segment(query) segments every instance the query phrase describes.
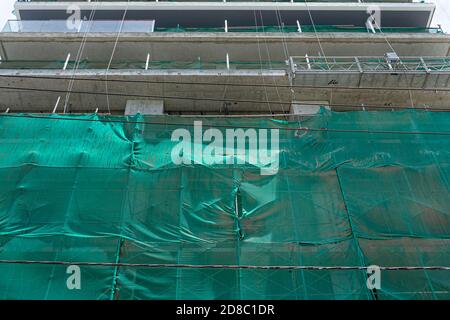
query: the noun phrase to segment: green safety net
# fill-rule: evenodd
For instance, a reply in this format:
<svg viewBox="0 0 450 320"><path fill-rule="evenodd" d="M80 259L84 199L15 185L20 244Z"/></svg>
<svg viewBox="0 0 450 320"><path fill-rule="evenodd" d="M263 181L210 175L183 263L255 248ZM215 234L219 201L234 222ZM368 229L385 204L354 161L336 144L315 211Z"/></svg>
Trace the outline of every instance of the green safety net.
<svg viewBox="0 0 450 320"><path fill-rule="evenodd" d="M84 59L78 62L72 61L67 63L62 60L57 61L33 60L11 60L0 62L0 69L62 69L66 64L66 69L70 70L101 69L108 69L108 62L94 61ZM227 69L227 64L225 60L221 61L204 61L200 60L190 61L158 61L154 60L148 62L147 68L152 69L186 69L190 70L197 69L205 70L218 69ZM275 69L284 70L288 68L286 61L270 61L265 60L261 61L229 61L230 69L245 70ZM144 70L146 67L146 61L115 61L109 65L109 69L139 69Z"/></svg>
<svg viewBox="0 0 450 320"><path fill-rule="evenodd" d="M77 69L82 70L98 69L139 70L151 69L160 70L176 69L191 70L220 70L227 69L227 65L226 61L204 61L200 59L192 61L164 61L160 60L146 61L131 60L115 61L108 65L108 62L102 61L91 61L86 58L78 62L61 60L54 61L36 60L9 60L0 62L0 69L12 70L19 69L47 69L52 70L65 68L69 70ZM387 62L385 58L358 57L359 67L354 58L342 58L330 57L326 58L318 57L293 57L293 61L299 70L318 70L325 71L329 70L340 71L358 71L360 66L364 71L375 72L396 70L403 71L423 72L426 71L443 71L450 70L450 58L444 57L427 57L422 59L415 57L403 57L400 62L390 65ZM288 61L272 60L263 60L261 61L230 61L229 64L230 69L237 70L259 70L263 69L278 70L286 70L290 68Z"/></svg>
<svg viewBox="0 0 450 320"><path fill-rule="evenodd" d="M233 26L229 26L227 32L271 32L294 33L298 33L300 28L296 25L265 26L261 25L262 26L243 26L237 27ZM372 31L367 29L366 27L352 26L326 25L301 25L301 32L343 32L372 33ZM443 34L443 31L439 28L404 27L383 27L383 28L374 28L375 33L426 33ZM225 32L225 27L184 27L179 25L175 27L155 27L155 32Z"/></svg>
<svg viewBox="0 0 450 320"><path fill-rule="evenodd" d="M198 118L174 116L132 116L3 114L0 118L0 297L4 299L450 299L450 271L441 268L436 270L381 270L381 289L369 289L366 284L368 275L365 269L346 269L341 267L409 267L450 266L450 113L419 111L337 113L323 110L314 117L281 119L253 118ZM226 136L226 129L255 130L263 141L262 130L279 130L279 169L268 175L261 175L263 167L246 157L241 165L230 156L232 163L207 163L198 159L199 152L177 153L190 160L182 165L173 163L171 153L180 142L171 140L174 130L184 128L194 137L193 120L202 120L203 132L212 128ZM67 285L69 274L66 266L54 261L80 265L81 288L70 290ZM312 269L233 269L226 266L316 266ZM196 151L205 148L209 142L195 144ZM254 147L247 141L244 148L250 154ZM316 267L339 267L327 271Z"/></svg>

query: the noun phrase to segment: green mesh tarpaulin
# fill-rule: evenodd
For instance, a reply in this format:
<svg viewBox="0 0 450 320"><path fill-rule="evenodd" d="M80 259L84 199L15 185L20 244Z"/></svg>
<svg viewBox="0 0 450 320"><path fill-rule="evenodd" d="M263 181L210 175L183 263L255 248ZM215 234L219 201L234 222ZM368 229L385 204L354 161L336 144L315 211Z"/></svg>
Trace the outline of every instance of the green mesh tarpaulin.
<svg viewBox="0 0 450 320"><path fill-rule="evenodd" d="M244 26L240 27L230 26L227 28L227 32L276 32L291 33L298 33L299 29L297 25L287 26L288 25L280 26ZM314 25L301 25L301 32L351 32L366 33L373 32L365 27L352 26ZM374 32L395 33L423 33L444 34L440 28L400 27L393 27L389 28L376 28ZM156 27L154 32L225 32L225 27L208 27L198 28L177 26L175 27Z"/></svg>
<svg viewBox="0 0 450 320"><path fill-rule="evenodd" d="M441 269L381 270L381 289L371 291L366 284L368 274L364 268L338 269L265 269L227 268L227 266L247 266L398 267L450 267L450 134L450 113L419 111L335 113L323 110L314 117L285 120L258 118L198 118L170 116L29 115L5 114L0 117L0 272L0 298L5 299L450 299L450 271ZM195 161L177 165L172 161L171 152L178 142L170 139L175 129L183 128L193 133L193 120L201 120L204 130L211 127L223 132L228 128L279 129L279 170L273 175L261 175L261 167L250 162L210 165ZM67 266L53 262L65 262L80 266L81 289L69 290Z"/></svg>
<svg viewBox="0 0 450 320"><path fill-rule="evenodd" d="M205 61L197 60L195 61L150 61L146 67L146 61L117 61L112 63L109 67L111 69L144 69L147 67L150 69L227 69L227 65L226 61ZM8 60L0 63L0 69L61 69L65 66L65 61L44 61ZM231 61L228 66L232 69L259 69L264 68L285 70L287 67L286 61ZM104 69L108 67L108 63L95 61L82 60L78 64L73 61L68 62L67 69ZM447 61L443 61L440 65L445 62Z"/></svg>

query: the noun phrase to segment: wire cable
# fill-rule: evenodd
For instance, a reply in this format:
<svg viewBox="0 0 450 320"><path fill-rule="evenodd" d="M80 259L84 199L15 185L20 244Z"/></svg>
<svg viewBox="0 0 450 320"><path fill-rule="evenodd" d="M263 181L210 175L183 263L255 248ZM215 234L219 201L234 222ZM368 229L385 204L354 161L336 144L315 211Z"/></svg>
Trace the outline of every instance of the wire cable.
<svg viewBox="0 0 450 320"><path fill-rule="evenodd" d="M260 66L261 77L263 84L266 101L267 104L269 109L270 113L272 113L271 106L268 96L266 82L265 84L265 79L263 73L263 68L261 50L259 36L258 28L258 24L256 10L253 10L255 23L255 27L257 35L256 36L258 51ZM262 26L263 28L263 32L264 30L264 26Z"/></svg>
<svg viewBox="0 0 450 320"><path fill-rule="evenodd" d="M194 97L169 96L167 95L155 95L133 94L114 92L116 93L109 93L110 96L147 98L152 98L174 100L204 101L219 102L227 101L228 102L262 104L268 103L267 101L244 99L232 99L216 98ZM367 108L389 110L397 108L406 110L410 109L417 110L430 110L429 107L414 107L414 108L402 106L388 105L390 106L380 105L366 105L362 106L342 103L334 103L327 106L354 109L362 109ZM23 91L42 92L63 93L68 90L49 89L22 87L4 86L0 86L0 89ZM95 95L99 95L101 96L107 94L104 92L80 91L72 91L72 93L78 94ZM269 103L291 105L292 101L269 101ZM442 108L438 109L433 109L433 111L439 112L450 111L450 108ZM321 106L324 104L313 102L308 102L309 105Z"/></svg>
<svg viewBox="0 0 450 320"><path fill-rule="evenodd" d="M306 0L304 0L309 16L311 21L316 38L317 39L320 50L325 60L325 62L328 66L327 56L326 58L325 52L323 48L321 43L320 38L317 32L313 17L308 5L308 1Z"/></svg>
<svg viewBox="0 0 450 320"><path fill-rule="evenodd" d="M129 4L129 0L127 0L127 5L124 11L117 35L112 51L107 67L105 71L105 85L106 97L108 112L111 113L109 100L108 89L108 72L111 66L113 59L118 43L120 35L122 31L126 15L128 10Z"/></svg>
<svg viewBox="0 0 450 320"><path fill-rule="evenodd" d="M64 113L66 113L68 104L69 104L71 91L73 90L74 83L75 83L73 79L77 70L78 70L87 40L88 34L89 33L92 26L93 20L95 16L96 11L98 4L98 0L95 0L95 4L93 8L90 13L88 21L88 27L87 27L85 32L84 32L80 46L78 49L76 57L74 66L72 70L72 76L70 81L69 82L68 87L68 91L66 94L64 105ZM79 22L82 23L83 19Z"/></svg>
<svg viewBox="0 0 450 320"><path fill-rule="evenodd" d="M334 129L326 128L296 127L287 127L275 126L271 127L240 125L239 129L278 129L284 131L324 132L339 133L371 134L387 134L410 135L422 135L445 136L450 136L450 132L438 131L404 131L382 130L376 130L374 131L366 129L367 130L359 129ZM146 125L177 126L186 126L193 127L194 123L178 123L146 121L134 121L115 119L95 119L59 117L60 118L49 116L22 114L1 113L0 117L40 119L60 121L74 121L91 122L114 123L139 124ZM203 127L218 128L228 128L235 129L234 126L216 124L212 125L206 124L202 124Z"/></svg>
<svg viewBox="0 0 450 320"><path fill-rule="evenodd" d="M272 70L272 65L270 52L267 41L266 37L263 37L266 49L266 52L269 64L269 69ZM264 28L264 23L263 16L261 10L259 10L260 17L262 26L263 26L263 31L265 35L266 33L266 32ZM281 96L277 87L275 87L275 90L279 101L282 101ZM285 113L284 107L282 103L281 106L280 104L283 113ZM275 77L273 76L272 75L272 80L275 85L276 81L275 83ZM261 74L263 71L264 70L261 70Z"/></svg>
<svg viewBox="0 0 450 320"><path fill-rule="evenodd" d="M231 265L211 264L207 265L181 264L162 264L140 263L126 263L104 262L67 261L60 261L16 260L0 260L0 264L22 264L57 265L70 266L68 265L87 266L114 267L126 267L149 268L172 268L195 269L248 269L271 270L344 270L367 270L371 266L328 266L306 265L302 266L296 265ZM379 270L392 271L439 270L450 271L450 266L378 266Z"/></svg>
<svg viewBox="0 0 450 320"><path fill-rule="evenodd" d="M210 86L226 86L249 87L287 88L288 89L293 88L316 89L361 90L371 90L394 91L406 91L410 90L415 91L449 92L450 92L450 88L442 88L444 87L435 88L399 87L366 87L346 86L324 85L299 85L267 84L245 83L212 82L190 81L144 80L140 80L132 79L128 80L120 79L108 79L109 82L130 83L155 84L193 85ZM21 78L36 79L59 80L67 80L69 77L59 76L50 76L20 75L14 74L16 75L0 75L0 78ZM101 79L77 77L73 81L100 81Z"/></svg>

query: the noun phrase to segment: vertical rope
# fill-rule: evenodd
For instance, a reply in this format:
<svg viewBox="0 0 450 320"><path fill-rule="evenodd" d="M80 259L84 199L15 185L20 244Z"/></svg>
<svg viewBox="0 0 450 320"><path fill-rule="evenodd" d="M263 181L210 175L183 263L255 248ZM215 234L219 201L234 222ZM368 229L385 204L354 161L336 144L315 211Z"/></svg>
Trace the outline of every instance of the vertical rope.
<svg viewBox="0 0 450 320"><path fill-rule="evenodd" d="M92 27L92 22L94 18L98 4L98 0L95 0L95 5L93 9L91 10L88 21L88 26L86 30L83 35L83 37L76 55L75 62L74 66L72 70L72 75L68 85L64 106L63 113L66 113L68 104L70 100L71 90L72 92L75 81L74 79L76 71L78 70L87 40L87 36L90 31L91 25Z"/></svg>
<svg viewBox="0 0 450 320"><path fill-rule="evenodd" d="M263 84L266 101L269 109L270 114L273 114L268 96L267 89L264 76L263 73L263 67L261 51L259 39L258 30L259 30L258 27L257 19L256 10L253 10L254 13L255 27L257 35L256 37L257 41L258 50L260 65L261 77Z"/></svg>
<svg viewBox="0 0 450 320"><path fill-rule="evenodd" d="M123 26L128 9L129 5L129 0L127 2L127 3L120 25L118 32L112 51L108 64L107 68L105 71L105 85L106 99L107 103L108 113L111 114L109 98L108 89L108 72L111 66L114 55L116 50L120 35L122 31Z"/></svg>

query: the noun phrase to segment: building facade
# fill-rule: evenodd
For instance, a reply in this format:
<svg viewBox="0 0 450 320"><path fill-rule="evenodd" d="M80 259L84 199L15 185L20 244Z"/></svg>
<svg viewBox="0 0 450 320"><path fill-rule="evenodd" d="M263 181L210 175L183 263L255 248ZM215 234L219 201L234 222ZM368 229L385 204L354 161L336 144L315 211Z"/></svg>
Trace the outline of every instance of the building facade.
<svg viewBox="0 0 450 320"><path fill-rule="evenodd" d="M445 108L447 94L432 88L445 88L449 85L448 74L449 36L439 29L429 27L435 8L431 3L407 1L290 1L269 2L215 1L132 1L128 2L106 1L18 1L16 5L17 20L8 22L1 34L2 74L57 76L58 79L20 79L25 87L53 88L62 92L7 92L1 98L2 106L13 111L52 112L59 97L61 103L55 112L93 112L123 114L128 100L153 100L156 109L168 114L191 113L197 114L248 113L290 113L298 105L328 104L334 108L352 108L356 106ZM131 96L111 95L108 100L100 94L82 94L93 88L114 93L127 93ZM113 80L140 80L130 84ZM389 52L394 56L390 63L386 57ZM68 98L64 91L73 91ZM110 80L105 87L105 78Z"/></svg>
<svg viewBox="0 0 450 320"><path fill-rule="evenodd" d="M450 35L430 25L436 6L422 1L85 1L28 1L15 3L16 20L8 21L0 35L0 288L1 299L450 299L450 244L450 132Z"/></svg>

